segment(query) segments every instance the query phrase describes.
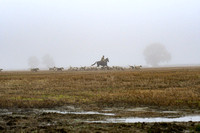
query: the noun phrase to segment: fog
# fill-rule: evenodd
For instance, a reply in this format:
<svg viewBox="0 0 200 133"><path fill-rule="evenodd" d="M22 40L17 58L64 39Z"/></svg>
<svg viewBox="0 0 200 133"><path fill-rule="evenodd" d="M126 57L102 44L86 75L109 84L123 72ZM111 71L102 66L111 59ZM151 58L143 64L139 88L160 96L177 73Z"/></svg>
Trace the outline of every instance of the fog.
<svg viewBox="0 0 200 133"><path fill-rule="evenodd" d="M100 60L103 55L110 60L108 66L118 66L139 65L148 66L143 53L146 47L151 44L156 43L162 44L171 55L170 61L162 63L158 65L182 65L189 64L196 65L200 64L200 7L200 0L0 0L0 68L7 69L27 69L32 67L29 61L30 57L34 57L40 61L38 66L44 68L54 65L58 67L81 66L89 66L96 61ZM44 61L45 55L47 62Z"/></svg>

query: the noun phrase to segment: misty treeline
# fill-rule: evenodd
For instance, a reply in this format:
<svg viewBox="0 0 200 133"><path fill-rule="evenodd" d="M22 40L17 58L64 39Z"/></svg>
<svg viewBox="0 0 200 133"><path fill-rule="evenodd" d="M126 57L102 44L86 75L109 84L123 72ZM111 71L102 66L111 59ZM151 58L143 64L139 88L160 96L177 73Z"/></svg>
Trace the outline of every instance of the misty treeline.
<svg viewBox="0 0 200 133"><path fill-rule="evenodd" d="M44 66L49 68L50 67L56 66L55 65L55 63L53 58L48 54L47 54L43 56L41 60L39 60L36 56L32 56L28 58L28 64L30 68L34 68L39 66L40 64L44 65Z"/></svg>
<svg viewBox="0 0 200 133"><path fill-rule="evenodd" d="M167 50L164 45L163 45L159 43L154 43L149 45L144 49L143 53L146 64L151 66L156 67L160 64L164 62L169 62L171 59L171 55ZM54 67L55 65L54 59L48 54L47 54L43 56L41 60L40 60L35 56L33 56L29 57L28 62L29 67L33 68L37 67L41 64L45 66L46 67L51 68L49 67Z"/></svg>

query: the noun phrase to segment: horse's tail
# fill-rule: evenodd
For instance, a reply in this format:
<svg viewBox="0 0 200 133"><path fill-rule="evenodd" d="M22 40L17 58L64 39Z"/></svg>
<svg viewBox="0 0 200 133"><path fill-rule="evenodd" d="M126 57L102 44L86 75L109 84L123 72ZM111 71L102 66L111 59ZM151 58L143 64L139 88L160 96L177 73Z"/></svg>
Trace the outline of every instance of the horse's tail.
<svg viewBox="0 0 200 133"><path fill-rule="evenodd" d="M97 62L95 62L95 63L90 66L94 66Z"/></svg>

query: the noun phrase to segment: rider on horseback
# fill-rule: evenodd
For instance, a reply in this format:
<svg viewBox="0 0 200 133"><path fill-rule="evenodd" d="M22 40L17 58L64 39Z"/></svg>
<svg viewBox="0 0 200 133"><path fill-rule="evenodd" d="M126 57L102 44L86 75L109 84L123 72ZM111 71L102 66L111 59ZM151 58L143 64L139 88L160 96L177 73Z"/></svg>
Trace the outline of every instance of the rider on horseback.
<svg viewBox="0 0 200 133"><path fill-rule="evenodd" d="M106 60L104 58L104 54L101 59L101 61L102 61Z"/></svg>
<svg viewBox="0 0 200 133"><path fill-rule="evenodd" d="M97 67L102 66L104 67L107 66L107 62L109 62L109 59L108 58L104 59L104 55L103 55L100 61L97 61L93 64L90 66L95 66L93 65L97 64Z"/></svg>

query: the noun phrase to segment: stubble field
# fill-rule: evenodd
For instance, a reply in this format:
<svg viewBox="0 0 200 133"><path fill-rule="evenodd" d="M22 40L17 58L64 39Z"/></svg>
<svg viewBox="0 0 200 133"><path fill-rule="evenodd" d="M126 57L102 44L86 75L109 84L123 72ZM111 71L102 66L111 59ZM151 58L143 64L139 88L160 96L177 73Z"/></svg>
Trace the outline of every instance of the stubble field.
<svg viewBox="0 0 200 133"><path fill-rule="evenodd" d="M38 107L36 108L59 106L69 104L81 105L83 104L97 106L136 106L140 105L153 106L178 107L200 108L200 68L173 68L169 69L144 69L141 71L114 71L70 72L66 71L62 72L50 72L46 71L38 72L4 72L0 73L0 107Z"/></svg>

